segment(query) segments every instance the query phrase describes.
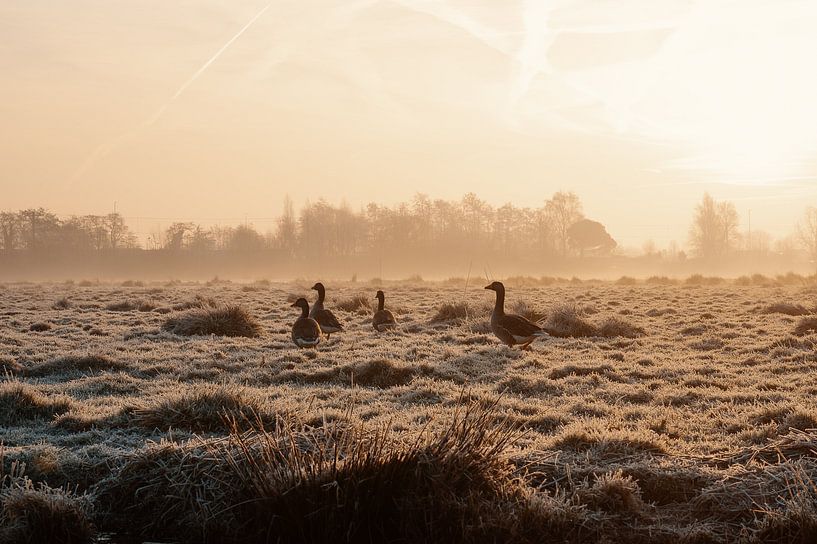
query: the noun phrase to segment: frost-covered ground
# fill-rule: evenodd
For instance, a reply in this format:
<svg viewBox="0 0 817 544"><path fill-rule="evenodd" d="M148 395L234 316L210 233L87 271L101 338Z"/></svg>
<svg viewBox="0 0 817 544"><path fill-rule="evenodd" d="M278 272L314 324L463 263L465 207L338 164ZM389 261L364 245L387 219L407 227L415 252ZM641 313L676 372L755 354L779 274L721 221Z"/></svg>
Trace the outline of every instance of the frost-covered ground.
<svg viewBox="0 0 817 544"><path fill-rule="evenodd" d="M273 427L277 418L297 419L306 429L337 425L392 429L397 438L443 429L465 402L495 403L488 420L509 423L525 431L503 454L528 493L557 500L571 515L555 533L567 540L613 535L612 539L680 541L794 540L817 530L816 447L817 339L812 331L793 334L799 323L807 325L817 291L808 285L757 281L753 284L559 282L541 286L520 280L507 282L507 305L548 321L560 312L571 318L564 337L538 341L528 353L501 345L486 326L494 292L482 290L482 283L385 283L386 303L401 324L397 332L381 334L372 330L369 310L361 301L373 301L377 285L327 282L327 303L347 328L313 350L300 350L290 341L290 327L299 311L289 305L299 295L316 298L309 284L90 284L8 284L0 286L0 364L7 371L0 395L0 425L7 472L12 461L25 461L28 477L55 487L71 484L94 501L117 476L123 464L164 442L181 447L196 436L212 441L229 433L222 414L257 419ZM205 301L242 307L258 320L263 330L258 338L206 336L182 337L161 330L164 321ZM612 319L638 335L570 337L576 323L607 324ZM468 318L452 311L441 321L433 319L443 304L468 302ZM103 504L94 505L94 521L104 529Z"/></svg>

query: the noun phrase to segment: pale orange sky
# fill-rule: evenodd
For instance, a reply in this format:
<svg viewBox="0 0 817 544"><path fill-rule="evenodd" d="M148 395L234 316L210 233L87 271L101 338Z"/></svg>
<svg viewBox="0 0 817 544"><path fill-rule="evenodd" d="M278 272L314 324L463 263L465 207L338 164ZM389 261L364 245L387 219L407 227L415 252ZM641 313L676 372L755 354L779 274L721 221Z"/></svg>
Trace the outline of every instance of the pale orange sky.
<svg viewBox="0 0 817 544"><path fill-rule="evenodd" d="M753 226L783 236L791 231L804 206L817 204L817 79L813 57L817 47L817 3L788 0L613 1L273 1L198 0L192 3L151 0L6 0L0 4L0 210L43 205L61 214L102 213L116 205L143 235L175 218L235 224L246 216L261 230L272 228L286 192L298 203L323 197L330 201L395 203L419 192L451 200L470 190L493 203L538 206L557 189L571 189L581 195L588 216L603 221L618 242L636 247L645 239L685 242L692 209L704 191L735 202L743 219L751 208Z"/></svg>

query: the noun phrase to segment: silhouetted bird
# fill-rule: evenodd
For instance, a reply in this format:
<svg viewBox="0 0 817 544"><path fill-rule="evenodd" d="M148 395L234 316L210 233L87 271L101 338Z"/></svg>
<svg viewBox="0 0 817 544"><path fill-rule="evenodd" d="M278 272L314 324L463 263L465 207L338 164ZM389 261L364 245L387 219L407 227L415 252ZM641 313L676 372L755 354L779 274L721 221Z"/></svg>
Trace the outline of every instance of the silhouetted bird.
<svg viewBox="0 0 817 544"><path fill-rule="evenodd" d="M306 298L300 298L291 306L301 308L302 314L295 322L292 327L292 338L294 343L299 347L316 347L320 341L321 333L321 328L317 321L309 317L309 306Z"/></svg>
<svg viewBox="0 0 817 544"><path fill-rule="evenodd" d="M509 346L521 345L521 349L528 349L531 343L538 338L549 336L542 328L522 316L511 314L506 314L504 310L505 288L503 283L494 281L484 289L496 291L496 302L490 319L491 329L501 341Z"/></svg>
<svg viewBox="0 0 817 544"><path fill-rule="evenodd" d="M380 332L396 327L397 324L394 315L388 310L384 309L384 304L385 296L383 290L378 290L376 296L378 300L378 307L374 314L372 322L375 329Z"/></svg>
<svg viewBox="0 0 817 544"><path fill-rule="evenodd" d="M318 298L312 307L308 316L317 321L320 326L322 332L326 334L328 339L331 335L331 333L343 331L343 327L335 316L331 311L324 308L325 292L325 288L323 284L319 282L313 285L312 289L318 291Z"/></svg>

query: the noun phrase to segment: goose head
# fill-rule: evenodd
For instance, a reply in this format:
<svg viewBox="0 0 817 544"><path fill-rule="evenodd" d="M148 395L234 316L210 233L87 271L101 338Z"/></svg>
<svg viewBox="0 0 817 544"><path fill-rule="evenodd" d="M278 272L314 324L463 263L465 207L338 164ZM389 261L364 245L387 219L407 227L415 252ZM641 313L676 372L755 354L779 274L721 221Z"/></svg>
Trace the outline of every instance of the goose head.
<svg viewBox="0 0 817 544"><path fill-rule="evenodd" d="M502 292L503 294L505 290L503 283L501 282L495 281L490 284L487 286L483 288L487 290L492 290L498 293Z"/></svg>
<svg viewBox="0 0 817 544"><path fill-rule="evenodd" d="M307 300L304 298L299 298L290 306L299 308L304 312L308 312L309 306Z"/></svg>

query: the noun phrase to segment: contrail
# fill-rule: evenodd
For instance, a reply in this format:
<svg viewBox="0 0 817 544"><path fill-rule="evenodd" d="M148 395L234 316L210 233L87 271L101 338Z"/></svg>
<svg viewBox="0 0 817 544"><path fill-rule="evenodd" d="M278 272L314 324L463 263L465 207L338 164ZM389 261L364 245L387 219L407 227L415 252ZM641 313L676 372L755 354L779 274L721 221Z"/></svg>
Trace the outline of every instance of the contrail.
<svg viewBox="0 0 817 544"><path fill-rule="evenodd" d="M157 111L144 125L149 126L155 123L161 116L170 104L176 99L210 67L219 57L233 43L263 15L271 6L273 2L271 1L265 6L252 18L230 39L185 82L180 87L168 101L161 107Z"/></svg>
<svg viewBox="0 0 817 544"><path fill-rule="evenodd" d="M149 117L140 124L105 143L101 144L91 152L78 170L72 175L71 182L75 181L85 173L95 163L106 156L124 140L140 130L151 126L157 122L172 103L182 95L188 87L194 83L222 54L272 6L274 0L268 3L258 12L196 71L182 84L172 96Z"/></svg>

